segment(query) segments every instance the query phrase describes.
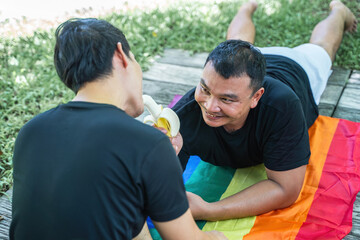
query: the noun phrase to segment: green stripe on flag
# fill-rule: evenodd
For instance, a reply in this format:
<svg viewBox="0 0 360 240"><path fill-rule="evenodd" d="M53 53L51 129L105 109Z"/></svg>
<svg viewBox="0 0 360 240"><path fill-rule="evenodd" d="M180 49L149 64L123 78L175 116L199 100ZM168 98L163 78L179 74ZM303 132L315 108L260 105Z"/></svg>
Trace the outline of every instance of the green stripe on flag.
<svg viewBox="0 0 360 240"><path fill-rule="evenodd" d="M228 167L220 167L201 161L198 166L185 185L187 191L192 192L202 197L205 201L210 202L214 202L220 200L221 196L225 192L233 177L236 170L232 168ZM197 221L197 225L201 230L207 221Z"/></svg>
<svg viewBox="0 0 360 240"><path fill-rule="evenodd" d="M222 194L221 199L223 199L229 196L233 195L246 188L258 182L267 178L264 166L265 165L261 164L256 166L247 168L237 169L233 177L224 194ZM206 231L217 230L222 232L230 239L242 240L243 236L249 233L255 222L256 216L251 216L253 217L249 217L238 219L234 219L222 221L212 222L208 222L203 226L202 230Z"/></svg>

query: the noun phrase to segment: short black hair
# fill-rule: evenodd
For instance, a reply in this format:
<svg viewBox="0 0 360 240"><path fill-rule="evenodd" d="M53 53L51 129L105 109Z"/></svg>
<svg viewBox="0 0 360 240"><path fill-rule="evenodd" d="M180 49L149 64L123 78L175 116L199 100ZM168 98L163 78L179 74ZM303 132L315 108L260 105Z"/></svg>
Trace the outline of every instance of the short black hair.
<svg viewBox="0 0 360 240"><path fill-rule="evenodd" d="M266 70L266 61L262 53L255 47L250 43L245 41L239 40L228 40L221 43L209 54L204 66L210 61L217 73L226 79L233 77L240 77L244 74L246 74L251 78L250 86L253 90L253 94L262 87L265 74Z"/></svg>
<svg viewBox="0 0 360 240"><path fill-rule="evenodd" d="M55 33L56 41L54 52L54 62L57 73L64 84L76 93L82 87L84 83L93 81L98 78L110 75L112 72L112 60L118 42L122 43L122 48L125 54L130 58L129 52L130 48L125 36L120 30L106 21L93 18L74 18L62 23L57 29Z"/></svg>

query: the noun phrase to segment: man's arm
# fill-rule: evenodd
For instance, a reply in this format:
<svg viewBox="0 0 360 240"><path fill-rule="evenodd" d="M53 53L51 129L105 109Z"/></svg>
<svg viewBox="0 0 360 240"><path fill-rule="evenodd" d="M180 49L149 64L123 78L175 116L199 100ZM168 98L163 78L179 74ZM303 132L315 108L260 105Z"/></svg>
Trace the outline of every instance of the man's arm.
<svg viewBox="0 0 360 240"><path fill-rule="evenodd" d="M131 240L153 240L150 234L147 223L146 221L140 233L134 238Z"/></svg>
<svg viewBox="0 0 360 240"><path fill-rule="evenodd" d="M274 171L266 169L268 179L257 183L236 194L217 202L210 203L206 202L198 196L192 193L187 193L192 214L195 219L199 219L213 221L259 215L270 211L287 207L295 202L302 188L306 170L306 165L294 169L285 171Z"/></svg>
<svg viewBox="0 0 360 240"><path fill-rule="evenodd" d="M191 214L190 209L188 209L183 215L178 218L171 221L163 222L159 222L153 221L154 225L161 235L162 239L169 240L181 240L185 239L204 240L226 240L227 238L220 232L215 231L205 232L201 231L197 226Z"/></svg>

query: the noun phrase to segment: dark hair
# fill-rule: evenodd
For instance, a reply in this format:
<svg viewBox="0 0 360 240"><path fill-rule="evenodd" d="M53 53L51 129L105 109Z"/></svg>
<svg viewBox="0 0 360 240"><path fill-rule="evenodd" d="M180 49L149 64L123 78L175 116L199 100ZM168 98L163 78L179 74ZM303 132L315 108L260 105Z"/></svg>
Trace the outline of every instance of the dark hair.
<svg viewBox="0 0 360 240"><path fill-rule="evenodd" d="M248 42L240 40L227 40L227 41L220 43L209 55L205 63L205 65L210 61L214 67L216 72L226 79L233 77L240 77L244 74L246 74L251 78L250 86L253 90L253 94L262 87L263 81L265 75L266 65L266 61L263 55L258 49Z"/></svg>
<svg viewBox="0 0 360 240"><path fill-rule="evenodd" d="M71 19L61 24L57 29L55 33L56 41L54 52L54 62L57 73L64 84L76 93L82 87L84 83L93 81L98 78L110 75L112 71L112 60L118 42L122 43L122 48L125 54L130 58L129 54L130 48L128 43L123 33L118 29L106 21L93 18L88 18L84 19Z"/></svg>

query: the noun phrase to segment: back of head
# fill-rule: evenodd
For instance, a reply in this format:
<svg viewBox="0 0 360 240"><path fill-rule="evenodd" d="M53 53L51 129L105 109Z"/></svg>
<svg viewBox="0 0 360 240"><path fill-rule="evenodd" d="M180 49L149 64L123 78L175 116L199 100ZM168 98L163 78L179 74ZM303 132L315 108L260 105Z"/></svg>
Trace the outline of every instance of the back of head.
<svg viewBox="0 0 360 240"><path fill-rule="evenodd" d="M112 61L114 53L118 43L121 42L124 53L129 57L130 47L123 33L118 29L106 21L92 18L86 19L71 19L61 24L57 29L55 33L56 41L54 52L54 62L58 75L65 85L71 89L76 93L85 83L93 81L99 78L111 75L112 71Z"/></svg>
<svg viewBox="0 0 360 240"><path fill-rule="evenodd" d="M264 57L258 49L248 42L240 40L227 40L227 41L220 43L209 55L205 63L205 65L210 61L216 72L224 78L227 79L231 77L240 77L245 74L249 76L251 80L250 86L253 90L253 94L262 87L263 81L265 74L266 66L266 62Z"/></svg>

